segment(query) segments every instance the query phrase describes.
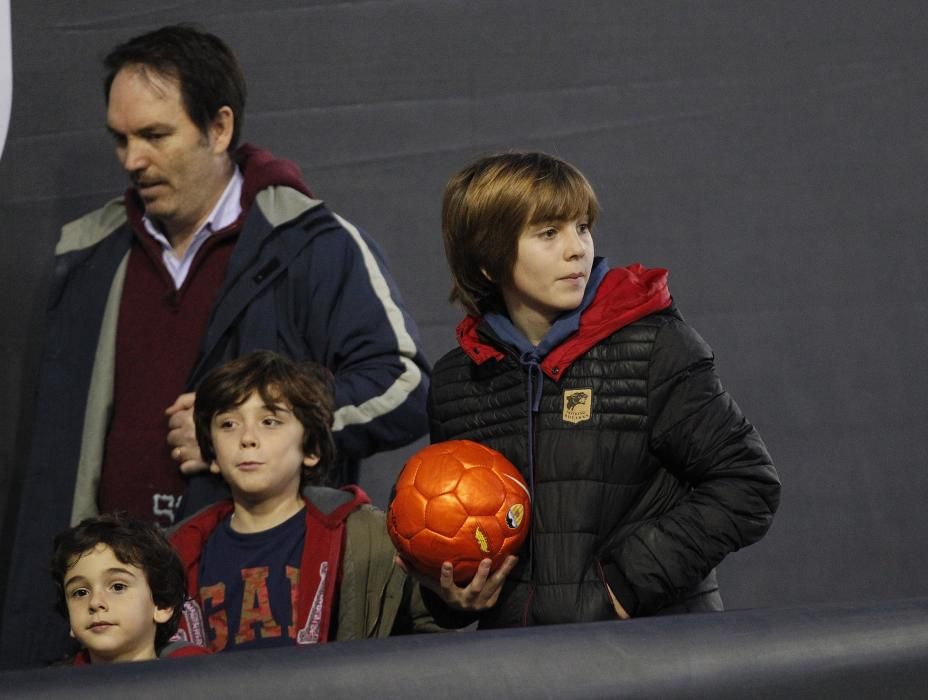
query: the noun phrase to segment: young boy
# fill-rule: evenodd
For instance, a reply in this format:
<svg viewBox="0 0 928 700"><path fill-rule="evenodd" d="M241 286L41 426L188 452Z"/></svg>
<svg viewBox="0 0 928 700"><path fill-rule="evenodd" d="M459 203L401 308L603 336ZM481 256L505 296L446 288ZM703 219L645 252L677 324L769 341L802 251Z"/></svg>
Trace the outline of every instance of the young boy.
<svg viewBox="0 0 928 700"><path fill-rule="evenodd" d="M486 560L468 587L455 586L447 562L438 585L429 584L451 607L480 611L480 627L588 621L675 612L722 609L714 569L728 553L759 540L768 529L779 500L779 480L761 438L720 384L710 349L676 310L667 287L667 271L636 266L609 269L604 259L594 257L593 225L599 209L596 197L585 177L569 164L543 153L509 153L480 159L450 179L444 194L442 220L445 249L453 280L451 296L468 314L457 328L458 346L435 364L429 399L432 442L467 437L499 450L520 468L533 493L533 530L519 557L490 575Z"/></svg>
<svg viewBox="0 0 928 700"><path fill-rule="evenodd" d="M171 546L156 526L118 514L88 518L55 538L51 569L59 591L59 609L69 622L72 636L84 647L74 658L74 665L107 663L206 654L207 650L184 643L168 643L177 628L185 595L185 584L183 568Z"/></svg>
<svg viewBox="0 0 928 700"><path fill-rule="evenodd" d="M190 640L220 651L386 636L395 633L440 629L424 606L420 589L393 565L394 550L386 533L383 513L372 508L366 495L357 486L333 489L316 486L335 459L332 434L333 404L327 371L310 363L297 364L273 352L253 352L210 371L198 388L194 410L198 444L213 473L220 474L231 489L232 498L209 507L179 525L170 538L184 562L191 599L184 610L184 631Z"/></svg>

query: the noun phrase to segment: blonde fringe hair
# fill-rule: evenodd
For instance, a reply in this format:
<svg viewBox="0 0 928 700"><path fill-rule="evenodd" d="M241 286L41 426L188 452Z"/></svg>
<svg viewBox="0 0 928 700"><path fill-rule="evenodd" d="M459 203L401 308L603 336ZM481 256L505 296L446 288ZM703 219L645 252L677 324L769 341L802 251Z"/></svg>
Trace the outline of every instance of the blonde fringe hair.
<svg viewBox="0 0 928 700"><path fill-rule="evenodd" d="M442 210L442 229L445 251L453 282L449 300L461 305L469 315L480 316L488 311L503 311L500 285L509 281L515 264L519 237L525 227L544 222L570 220L586 216L591 228L600 211L593 189L582 173L573 166L553 156L538 152L514 152L494 155L477 160L452 177L445 187Z"/></svg>

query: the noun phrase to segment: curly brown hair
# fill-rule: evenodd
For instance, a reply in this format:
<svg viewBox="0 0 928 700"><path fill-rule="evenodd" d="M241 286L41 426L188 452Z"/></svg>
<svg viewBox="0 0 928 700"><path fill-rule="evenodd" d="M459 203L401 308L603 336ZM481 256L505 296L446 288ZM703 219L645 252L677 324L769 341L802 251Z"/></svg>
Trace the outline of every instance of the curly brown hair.
<svg viewBox="0 0 928 700"><path fill-rule="evenodd" d="M156 525L133 518L124 513L112 513L86 519L55 537L51 562L51 572L58 591L56 608L65 618L69 619L64 583L68 572L80 558L101 544L110 547L117 559L125 564L137 567L144 572L154 602L160 609L173 608L173 614L169 620L156 626L155 648L158 653L176 632L186 597L186 578L183 566L176 553L161 531Z"/></svg>
<svg viewBox="0 0 928 700"><path fill-rule="evenodd" d="M331 372L313 362L296 362L272 351L256 351L242 356L213 369L203 380L197 389L194 410L194 419L197 440L204 460L211 463L216 457L211 431L212 419L218 414L241 405L256 391L266 404L285 403L304 428L303 449L304 455L317 455L320 461L313 467L304 467L301 474L301 488L311 483L320 483L335 460L335 449L332 431L334 404Z"/></svg>

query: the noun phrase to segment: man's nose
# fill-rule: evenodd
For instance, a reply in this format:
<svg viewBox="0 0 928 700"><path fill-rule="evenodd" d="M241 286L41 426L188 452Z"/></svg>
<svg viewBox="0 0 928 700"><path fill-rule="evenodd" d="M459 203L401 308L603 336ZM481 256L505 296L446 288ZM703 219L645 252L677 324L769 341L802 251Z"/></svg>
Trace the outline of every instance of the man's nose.
<svg viewBox="0 0 928 700"><path fill-rule="evenodd" d="M146 145L138 140L129 139L123 148L122 166L129 172L137 172L145 169L149 162Z"/></svg>

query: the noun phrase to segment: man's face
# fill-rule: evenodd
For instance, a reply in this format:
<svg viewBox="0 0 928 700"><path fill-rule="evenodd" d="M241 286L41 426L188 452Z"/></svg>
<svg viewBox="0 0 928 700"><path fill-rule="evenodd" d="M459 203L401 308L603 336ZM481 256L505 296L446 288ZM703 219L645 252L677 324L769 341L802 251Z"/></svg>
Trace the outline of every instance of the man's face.
<svg viewBox="0 0 928 700"><path fill-rule="evenodd" d="M157 624L169 621L174 611L170 608L159 608L154 602L144 571L117 558L111 547L101 543L78 557L65 574L64 591L72 634L89 652L93 663L145 660L155 657L154 643Z"/></svg>
<svg viewBox="0 0 928 700"><path fill-rule="evenodd" d="M300 479L303 466L311 467L318 463L318 455L304 455L304 428L292 411L282 400L268 405L258 392L254 392L240 405L218 413L211 420L211 436L216 457L210 469L215 473L220 473L232 490L236 503L260 504L265 508L299 498Z"/></svg>
<svg viewBox="0 0 928 700"><path fill-rule="evenodd" d="M191 235L209 214L222 192L231 173L231 164L227 151L231 130L231 111L223 107L204 135L186 113L177 79L129 64L117 73L110 87L106 125L116 141L116 154L142 199L148 216L160 224L169 240Z"/></svg>

